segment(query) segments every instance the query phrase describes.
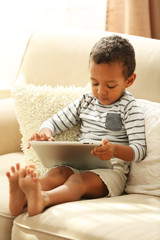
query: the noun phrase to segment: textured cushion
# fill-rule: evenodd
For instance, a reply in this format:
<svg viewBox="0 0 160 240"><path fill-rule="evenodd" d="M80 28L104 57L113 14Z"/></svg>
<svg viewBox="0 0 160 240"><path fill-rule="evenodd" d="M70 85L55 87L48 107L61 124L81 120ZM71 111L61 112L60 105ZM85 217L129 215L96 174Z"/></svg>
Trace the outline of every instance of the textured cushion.
<svg viewBox="0 0 160 240"><path fill-rule="evenodd" d="M37 132L42 122L47 118L51 116L58 111L78 97L89 89L89 85L85 88L67 87L58 87L54 88L46 86L41 87L32 85L28 85L13 89L13 95L15 99L17 117L20 125L20 129L23 136L22 142L23 148L25 155L25 160L28 162L32 161L36 164L38 173L43 174L46 170L39 161L37 156L32 149L28 150L26 148L27 143L29 138L33 132ZM147 101L143 100L139 100L139 104L140 103L144 112L145 120L146 131L147 151L147 155L145 159L139 163L132 163L130 172L126 188L126 193L143 193L155 195L160 197L160 150L159 146L160 138L160 104ZM76 140L79 132L79 125L70 129L56 137L56 139L61 140Z"/></svg>
<svg viewBox="0 0 160 240"><path fill-rule="evenodd" d="M20 125L20 130L22 134L22 148L25 154L24 158L26 163L34 162L36 166L37 172L39 175L43 175L47 169L42 165L33 149L31 147L29 150L26 148L28 143L28 139L30 138L33 133L38 132L40 127L44 120L45 120L79 97L89 89L89 84L85 88L81 87L73 87L75 86L67 87L58 86L54 88L47 86L36 86L29 84L30 85L18 87L13 89L12 93L15 100L17 118ZM76 140L79 133L79 126L77 125L71 129L66 131L55 137L56 140L63 141L72 141Z"/></svg>

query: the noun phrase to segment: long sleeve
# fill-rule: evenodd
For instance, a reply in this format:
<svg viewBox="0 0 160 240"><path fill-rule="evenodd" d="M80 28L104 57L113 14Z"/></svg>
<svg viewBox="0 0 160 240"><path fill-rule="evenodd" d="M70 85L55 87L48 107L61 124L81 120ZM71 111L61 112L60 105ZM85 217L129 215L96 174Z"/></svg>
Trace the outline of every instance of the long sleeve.
<svg viewBox="0 0 160 240"><path fill-rule="evenodd" d="M143 113L141 109L137 104L136 101L134 101L128 103L125 108L125 127L128 137L129 144L132 149L133 149L134 153L134 161L140 161L145 158L146 152L146 148L145 131L144 118Z"/></svg>
<svg viewBox="0 0 160 240"><path fill-rule="evenodd" d="M81 98L76 100L72 103L60 111L52 117L47 119L42 125L41 124L40 130L43 128L48 128L52 131L52 135L55 136L55 135L60 133L74 126L80 121L79 116L79 109L81 105L81 101L83 101L83 97Z"/></svg>

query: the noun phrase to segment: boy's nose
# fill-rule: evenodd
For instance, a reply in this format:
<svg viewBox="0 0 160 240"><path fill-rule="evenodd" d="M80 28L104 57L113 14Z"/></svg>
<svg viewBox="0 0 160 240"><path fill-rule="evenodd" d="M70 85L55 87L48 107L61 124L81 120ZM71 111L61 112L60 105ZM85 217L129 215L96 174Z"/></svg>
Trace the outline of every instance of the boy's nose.
<svg viewBox="0 0 160 240"><path fill-rule="evenodd" d="M106 88L102 86L102 88L101 86L98 90L98 93L102 95L106 95L107 93L107 89Z"/></svg>

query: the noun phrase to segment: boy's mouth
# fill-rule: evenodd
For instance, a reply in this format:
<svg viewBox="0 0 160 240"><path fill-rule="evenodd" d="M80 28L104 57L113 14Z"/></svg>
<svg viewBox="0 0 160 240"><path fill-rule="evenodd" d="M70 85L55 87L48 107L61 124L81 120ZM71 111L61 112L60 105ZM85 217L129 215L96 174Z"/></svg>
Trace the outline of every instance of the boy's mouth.
<svg viewBox="0 0 160 240"><path fill-rule="evenodd" d="M109 100L108 99L107 97L99 97L99 101L102 102L100 101L104 102Z"/></svg>

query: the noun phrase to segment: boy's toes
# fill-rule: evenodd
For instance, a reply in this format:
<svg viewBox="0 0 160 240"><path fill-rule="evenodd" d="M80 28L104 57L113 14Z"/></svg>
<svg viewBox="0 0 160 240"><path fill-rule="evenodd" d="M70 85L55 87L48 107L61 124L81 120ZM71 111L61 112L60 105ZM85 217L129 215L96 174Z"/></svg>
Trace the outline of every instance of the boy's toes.
<svg viewBox="0 0 160 240"><path fill-rule="evenodd" d="M20 163L16 163L16 170L19 171L20 169Z"/></svg>
<svg viewBox="0 0 160 240"><path fill-rule="evenodd" d="M29 166L30 168L35 169L35 165L34 164L30 164Z"/></svg>
<svg viewBox="0 0 160 240"><path fill-rule="evenodd" d="M9 179L11 176L10 172L6 172L6 175Z"/></svg>
<svg viewBox="0 0 160 240"><path fill-rule="evenodd" d="M19 171L19 176L20 178L24 178L26 175L26 168L25 170L24 168Z"/></svg>
<svg viewBox="0 0 160 240"><path fill-rule="evenodd" d="M35 172L35 169L30 167L29 166L26 170L27 175L28 175L33 178L38 176L37 175Z"/></svg>
<svg viewBox="0 0 160 240"><path fill-rule="evenodd" d="M11 166L11 172L14 174L16 171L14 166Z"/></svg>

